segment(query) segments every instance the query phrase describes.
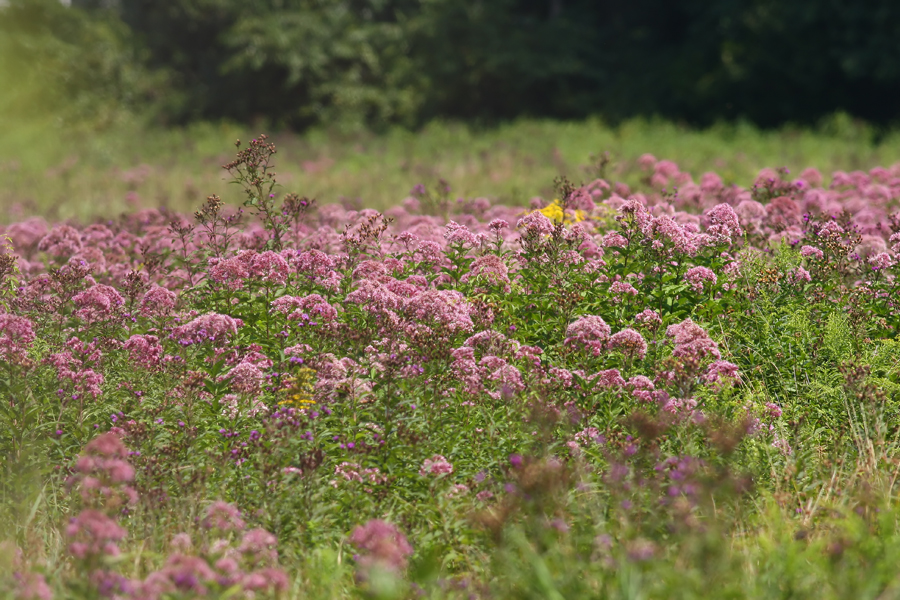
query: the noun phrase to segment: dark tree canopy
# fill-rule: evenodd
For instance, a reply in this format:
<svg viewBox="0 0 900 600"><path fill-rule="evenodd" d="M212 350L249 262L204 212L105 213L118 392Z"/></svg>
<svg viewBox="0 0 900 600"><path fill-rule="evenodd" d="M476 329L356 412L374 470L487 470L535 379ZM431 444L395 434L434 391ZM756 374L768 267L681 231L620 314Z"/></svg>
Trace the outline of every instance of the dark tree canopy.
<svg viewBox="0 0 900 600"><path fill-rule="evenodd" d="M598 114L612 120L638 115L659 115L699 125L740 118L768 127L789 121L808 123L839 110L883 124L897 117L896 93L900 90L900 6L892 0L576 0L136 0L75 0L75 7L99 18L124 23L123 46L165 85L156 100L161 115L170 122L222 118L245 120L261 117L296 128L345 120L376 127L393 123L413 126L434 118L454 118L485 122L521 116L569 118ZM12 14L48 0L13 0L7 11ZM56 27L71 38L70 25Z"/></svg>

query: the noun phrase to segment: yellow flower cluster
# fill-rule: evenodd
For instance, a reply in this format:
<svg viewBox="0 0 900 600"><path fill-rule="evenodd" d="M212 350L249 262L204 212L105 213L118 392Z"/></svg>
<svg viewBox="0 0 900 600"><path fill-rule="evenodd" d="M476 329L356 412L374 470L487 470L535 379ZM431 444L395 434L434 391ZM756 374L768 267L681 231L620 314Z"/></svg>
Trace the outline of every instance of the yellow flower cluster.
<svg viewBox="0 0 900 600"><path fill-rule="evenodd" d="M316 378L316 370L309 368L303 367L298 370L294 376L285 379L282 391L285 395L284 399L279 402L280 405L290 405L300 408L306 408L314 404L313 395Z"/></svg>
<svg viewBox="0 0 900 600"><path fill-rule="evenodd" d="M571 211L567 215L558 199L554 199L552 203L538 211L555 223L561 223L570 224L579 222L585 219L584 211L578 210Z"/></svg>

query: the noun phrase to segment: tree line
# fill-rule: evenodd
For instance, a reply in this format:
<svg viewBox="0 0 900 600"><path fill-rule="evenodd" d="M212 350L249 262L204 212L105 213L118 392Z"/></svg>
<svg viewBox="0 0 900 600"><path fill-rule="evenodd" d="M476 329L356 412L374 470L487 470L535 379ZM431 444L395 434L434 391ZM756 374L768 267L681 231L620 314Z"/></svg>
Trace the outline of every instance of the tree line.
<svg viewBox="0 0 900 600"><path fill-rule="evenodd" d="M158 119L170 123L223 118L245 121L261 118L296 129L341 122L373 127L398 124L412 127L438 117L486 123L523 116L574 119L596 114L612 121L638 115L657 115L696 125L743 118L762 126L811 122L839 110L878 123L890 123L896 117L900 72L900 4L891 0L540 0L146 0L74 0L68 9L53 0L10 0L0 14L0 47L22 55L38 46L55 69L68 72L66 98L100 91L118 101L151 107Z"/></svg>

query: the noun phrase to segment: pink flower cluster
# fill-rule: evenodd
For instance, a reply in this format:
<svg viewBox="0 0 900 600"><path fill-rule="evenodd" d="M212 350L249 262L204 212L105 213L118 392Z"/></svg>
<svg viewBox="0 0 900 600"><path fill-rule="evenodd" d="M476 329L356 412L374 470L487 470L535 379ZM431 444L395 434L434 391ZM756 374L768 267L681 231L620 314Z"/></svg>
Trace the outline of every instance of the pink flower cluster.
<svg viewBox="0 0 900 600"><path fill-rule="evenodd" d="M214 343L222 343L237 333L237 329L243 325L242 321L223 314L209 313L198 317L185 324L177 327L173 330L172 337L183 346L207 342Z"/></svg>
<svg viewBox="0 0 900 600"><path fill-rule="evenodd" d="M486 391L490 397L497 399L515 394L525 389L525 385L521 371L509 361L532 356L532 362L540 363L539 358L533 354L534 349L522 346L513 340L509 340L501 333L490 331L484 331L469 337L462 347L454 349L451 355L453 359L451 370L457 379L463 383L463 390L468 394L476 395ZM476 350L483 354L479 360L476 356Z"/></svg>
<svg viewBox="0 0 900 600"><path fill-rule="evenodd" d="M566 331L566 335L565 344L586 349L597 356L603 351L610 336L611 332L610 326L604 321L602 317L589 315L580 318L569 325Z"/></svg>
<svg viewBox="0 0 900 600"><path fill-rule="evenodd" d="M70 541L69 552L78 559L89 560L93 557L108 556L114 557L119 555L118 542L124 539L127 533L113 518L98 510L92 509L87 509L71 520L66 530L66 534Z"/></svg>
<svg viewBox="0 0 900 600"><path fill-rule="evenodd" d="M25 317L2 313L0 317L0 359L11 364L24 364L27 360L28 349L35 339L32 321Z"/></svg>
<svg viewBox="0 0 900 600"><path fill-rule="evenodd" d="M350 482L366 483L370 485L379 485L387 482L387 478L382 474L378 468L374 467L362 469L359 464L345 461L335 467L335 476L340 477L343 481ZM338 487L339 483L339 479L334 479L330 483L334 488ZM366 492L371 493L372 488L364 488Z"/></svg>
<svg viewBox="0 0 900 600"><path fill-rule="evenodd" d="M486 254L474 260L470 267L468 272L462 277L462 282L482 282L492 288L498 288L508 293L510 289L509 269L505 262L498 256L494 254Z"/></svg>
<svg viewBox="0 0 900 600"><path fill-rule="evenodd" d="M82 500L87 508L71 520L66 530L69 541L69 551L73 556L89 565L96 565L102 556L118 557L119 551L118 543L126 537L126 530L116 522L116 517L121 511L122 506L136 502L138 494L127 484L134 479L134 470L126 459L128 452L120 438L115 433L107 433L99 436L86 445L75 465L76 476L74 480L80 483Z"/></svg>
<svg viewBox="0 0 900 600"><path fill-rule="evenodd" d="M612 335L609 340L609 348L620 351L626 356L635 358L639 360L646 356L648 346L643 336L635 330L630 328L627 328Z"/></svg>
<svg viewBox="0 0 900 600"><path fill-rule="evenodd" d="M208 529L214 529L222 532L243 530L246 526L239 510L231 504L221 501L215 501L208 507L205 519L203 521L203 526Z"/></svg>
<svg viewBox="0 0 900 600"><path fill-rule="evenodd" d="M426 459L420 469L419 474L422 476L429 476L449 474L453 473L453 466L443 455L433 455L430 459Z"/></svg>
<svg viewBox="0 0 900 600"><path fill-rule="evenodd" d="M338 311L319 294L310 294L303 297L283 296L273 301L272 306L276 311L287 316L288 320L296 321L299 326L313 326L331 323L338 318Z"/></svg>
<svg viewBox="0 0 900 600"><path fill-rule="evenodd" d="M160 367L165 353L158 337L154 335L150 335L134 334L124 344L123 348L128 351L133 362L148 370L153 370Z"/></svg>
<svg viewBox="0 0 900 600"><path fill-rule="evenodd" d="M177 297L175 293L165 288L158 285L153 285L144 295L141 301L141 306L140 311L142 315L148 317L166 315L175 308Z"/></svg>
<svg viewBox="0 0 900 600"><path fill-rule="evenodd" d="M243 533L236 547L224 539L220 539L199 555L188 554L192 546L189 536L182 534L173 539L173 552L167 559L162 568L149 574L143 581L135 582L130 597L136 600L161 600L176 594L192 597L206 596L212 589L231 589L242 592L247 597L254 597L259 594L277 594L285 592L290 582L285 572L277 566L278 562L277 541L274 535L263 529L256 528ZM238 531L245 529L242 525L231 529Z"/></svg>
<svg viewBox="0 0 900 600"><path fill-rule="evenodd" d="M87 290L74 296L72 300L78 309L76 314L80 319L89 323L112 318L116 310L124 304L124 300L115 288L107 285L97 284Z"/></svg>
<svg viewBox="0 0 900 600"><path fill-rule="evenodd" d="M358 549L359 553L354 557L364 578L374 567L396 573L400 573L406 568L409 556L413 553L413 549L403 534L392 524L379 519L372 519L365 524L355 528L349 539L350 543Z"/></svg>
<svg viewBox="0 0 900 600"><path fill-rule="evenodd" d="M697 361L701 361L707 357L721 358L717 343L712 340L704 329L688 318L680 323L669 326L666 331L666 336L674 342L673 356L680 358Z"/></svg>
<svg viewBox="0 0 900 600"><path fill-rule="evenodd" d="M70 399L83 401L88 395L95 399L102 394L101 386L105 380L104 375L94 370L100 361L102 354L96 341L84 342L76 337L71 337L66 344L68 350L48 356L44 361L56 368L59 380L69 380L74 392Z"/></svg>
<svg viewBox="0 0 900 600"><path fill-rule="evenodd" d="M81 495L84 502L91 506L115 510L124 504L134 504L138 498L135 490L126 484L134 480L135 471L127 459L129 452L116 433L107 433L99 436L87 444L74 467L81 485Z"/></svg>
<svg viewBox="0 0 900 600"><path fill-rule="evenodd" d="M688 283L695 293L703 293L704 287L713 286L717 283L717 276L712 270L706 267L699 266L688 269L684 276L685 283Z"/></svg>

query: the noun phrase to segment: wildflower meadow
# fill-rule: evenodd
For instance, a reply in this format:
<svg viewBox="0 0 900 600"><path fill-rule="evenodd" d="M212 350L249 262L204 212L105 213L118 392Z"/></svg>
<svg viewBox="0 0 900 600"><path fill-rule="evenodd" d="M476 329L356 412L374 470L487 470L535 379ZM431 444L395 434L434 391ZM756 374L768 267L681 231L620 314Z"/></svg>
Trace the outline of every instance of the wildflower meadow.
<svg viewBox="0 0 900 600"><path fill-rule="evenodd" d="M577 183L560 176L554 195L509 207L478 197L458 198L443 179L416 184L402 204L380 211L317 202L278 185L276 146L261 136L241 145L224 170L244 199L238 206L211 195L190 215L156 207L84 223L25 218L0 229L0 593L15 599L362 598L550 599L605 598L900 598L900 503L898 499L900 400L900 164L850 172L763 170L748 188L726 183L714 172L692 174L646 153L630 186L607 175Z"/></svg>

